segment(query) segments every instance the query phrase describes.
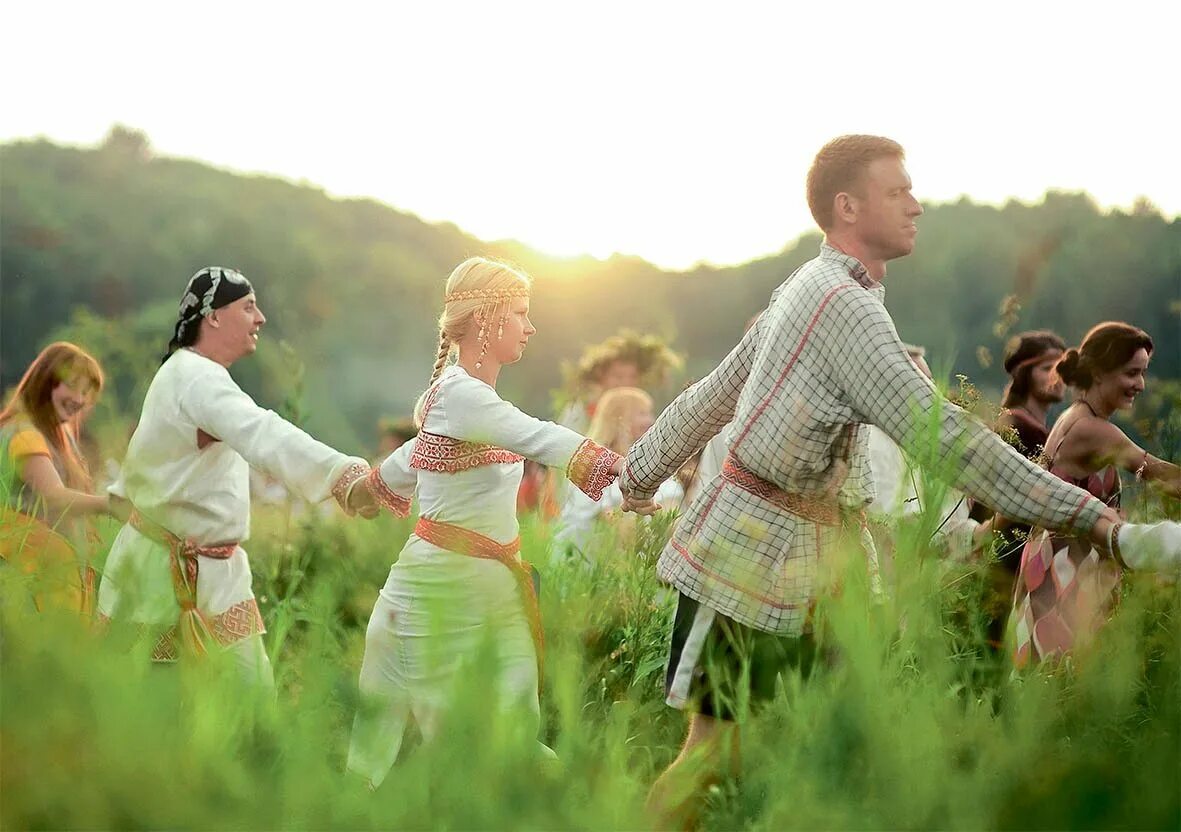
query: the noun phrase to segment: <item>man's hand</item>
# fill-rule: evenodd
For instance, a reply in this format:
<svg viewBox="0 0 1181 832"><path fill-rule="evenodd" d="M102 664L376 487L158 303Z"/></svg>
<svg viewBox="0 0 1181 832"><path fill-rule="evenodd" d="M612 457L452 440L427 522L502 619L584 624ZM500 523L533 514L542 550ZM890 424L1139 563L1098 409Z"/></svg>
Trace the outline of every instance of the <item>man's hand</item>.
<svg viewBox="0 0 1181 832"><path fill-rule="evenodd" d="M1121 517L1116 510L1110 507L1105 507L1099 520L1095 523L1089 535L1092 544L1103 551L1111 553L1111 530L1123 522Z"/></svg>
<svg viewBox="0 0 1181 832"><path fill-rule="evenodd" d="M627 483L623 475L623 471L626 466L626 457L620 457L612 467L611 471L617 475L620 489L624 499L620 507L622 511L634 513L646 516L656 513L662 508L652 498L638 498L631 493L627 487Z"/></svg>
<svg viewBox="0 0 1181 832"><path fill-rule="evenodd" d="M663 508L651 498L643 499L627 496L625 494L621 507L622 511L636 513L645 516L653 515Z"/></svg>

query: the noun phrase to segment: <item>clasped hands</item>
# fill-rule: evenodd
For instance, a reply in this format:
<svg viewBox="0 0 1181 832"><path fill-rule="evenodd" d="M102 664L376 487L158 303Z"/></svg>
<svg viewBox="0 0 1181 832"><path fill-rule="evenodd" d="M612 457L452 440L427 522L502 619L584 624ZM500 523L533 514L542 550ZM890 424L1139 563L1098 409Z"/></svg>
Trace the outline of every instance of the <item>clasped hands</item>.
<svg viewBox="0 0 1181 832"><path fill-rule="evenodd" d="M635 513L644 516L650 516L660 510L661 506L652 498L641 498L629 492L622 474L627 460L623 457L619 457L612 466L611 470L618 478L619 486L623 496L623 500L620 507L623 511Z"/></svg>
<svg viewBox="0 0 1181 832"><path fill-rule="evenodd" d="M361 477L353 482L347 490L344 505L345 512L350 516L356 514L365 519L374 519L379 515L381 507L368 484L368 477Z"/></svg>

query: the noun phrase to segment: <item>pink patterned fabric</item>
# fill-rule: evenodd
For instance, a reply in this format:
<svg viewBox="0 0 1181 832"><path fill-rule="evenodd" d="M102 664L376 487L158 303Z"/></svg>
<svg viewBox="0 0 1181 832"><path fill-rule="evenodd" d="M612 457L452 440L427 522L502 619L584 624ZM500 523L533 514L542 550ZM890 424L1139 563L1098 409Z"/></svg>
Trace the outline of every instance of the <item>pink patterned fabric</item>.
<svg viewBox="0 0 1181 832"><path fill-rule="evenodd" d="M1087 540L1036 529L1030 535L1023 552L1014 594L1015 639L1013 661L1020 668L1037 662L1058 660L1074 649L1090 641L1106 619L1117 600L1121 569L1115 558L1091 546ZM1121 490L1118 470L1109 466L1084 479L1071 478L1054 469L1049 469L1067 482L1083 488L1112 507L1119 508Z"/></svg>

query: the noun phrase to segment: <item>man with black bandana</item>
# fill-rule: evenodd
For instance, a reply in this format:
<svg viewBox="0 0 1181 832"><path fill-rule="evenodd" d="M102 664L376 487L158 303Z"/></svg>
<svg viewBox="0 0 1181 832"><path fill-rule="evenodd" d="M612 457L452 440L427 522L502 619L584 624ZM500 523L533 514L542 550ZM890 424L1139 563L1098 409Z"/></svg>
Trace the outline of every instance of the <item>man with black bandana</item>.
<svg viewBox="0 0 1181 832"><path fill-rule="evenodd" d="M366 461L339 453L253 401L232 379L227 368L256 349L259 330L265 322L250 282L233 269L210 267L199 270L188 282L168 350L150 386L119 479L110 488L112 496L131 502L131 517L114 541L99 592L99 616L144 627L154 637L153 661L175 661L182 651L200 654L217 645L231 652L249 678L268 686L274 683L261 637L265 628L251 589L251 569L241 543L248 538L250 517L249 467L268 472L313 503L333 496L350 513L375 514L373 505L347 505L353 484L369 473ZM357 488L357 503L364 502L367 492Z"/></svg>

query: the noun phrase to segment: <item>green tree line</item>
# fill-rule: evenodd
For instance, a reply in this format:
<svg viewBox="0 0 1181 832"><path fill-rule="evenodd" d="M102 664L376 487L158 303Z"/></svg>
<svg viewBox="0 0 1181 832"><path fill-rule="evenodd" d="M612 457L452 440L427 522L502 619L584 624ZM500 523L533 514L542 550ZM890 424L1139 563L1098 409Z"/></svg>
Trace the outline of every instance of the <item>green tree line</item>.
<svg viewBox="0 0 1181 832"><path fill-rule="evenodd" d="M535 276L534 317L539 330L522 365L505 374L502 384L510 397L535 413L547 412L564 363L574 361L584 346L626 328L660 333L688 358L684 382L707 372L735 343L747 318L764 307L772 289L818 249L819 233L804 234L775 255L731 267L669 272L632 256L553 258L513 241L482 242L450 224L432 224L369 199L334 199L315 186L270 177L238 175L195 161L155 156L143 133L116 126L98 148L62 147L41 139L0 145L0 383L10 387L39 349L53 337L75 337L105 361L114 382L104 407L131 416L170 333L176 304L187 277L204 264L235 266L253 280L268 318L259 358L234 368L236 377L265 404L307 416L308 428L345 447L369 446L379 416L406 414L430 374L443 282L453 265L473 253L508 257ZM904 340L926 345L935 368L967 375L981 390L998 391L1004 380L999 361L1005 337L1023 328L1051 328L1075 343L1098 320L1124 319L1148 330L1157 341L1152 376L1181 380L1181 219L1164 217L1144 199L1131 212L1103 211L1085 194L1050 192L1037 204L978 205L968 200L927 206L915 254L891 264L886 299Z"/></svg>

